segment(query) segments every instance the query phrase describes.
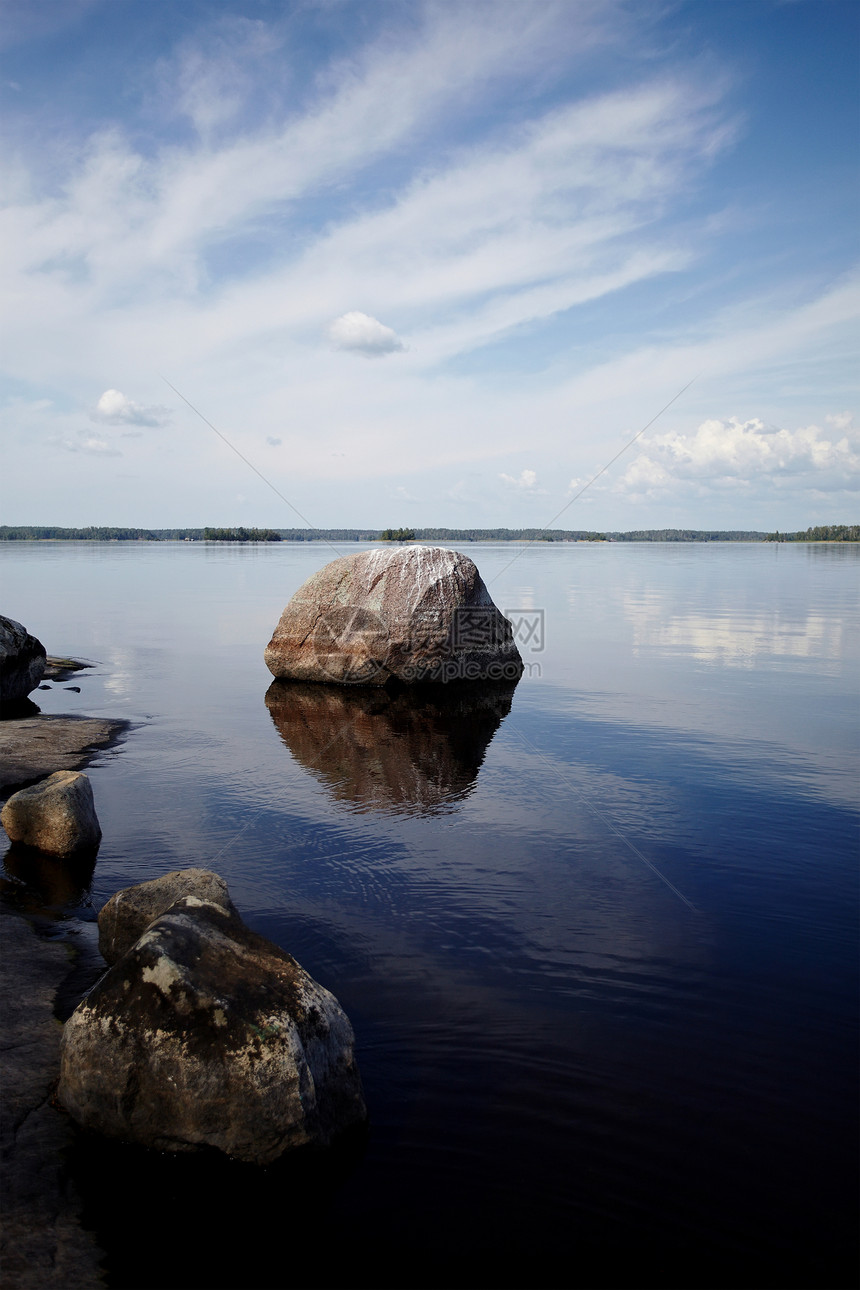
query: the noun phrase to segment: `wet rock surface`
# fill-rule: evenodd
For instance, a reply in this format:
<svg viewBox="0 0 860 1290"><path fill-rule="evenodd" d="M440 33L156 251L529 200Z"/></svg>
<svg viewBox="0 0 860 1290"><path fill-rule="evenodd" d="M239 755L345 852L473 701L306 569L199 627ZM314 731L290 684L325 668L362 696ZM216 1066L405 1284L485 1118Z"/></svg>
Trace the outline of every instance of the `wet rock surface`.
<svg viewBox="0 0 860 1290"><path fill-rule="evenodd" d="M102 1252L82 1223L81 1203L70 1181L66 1163L76 1137L73 1123L55 1104L62 1027L55 1014L58 999L76 968L69 942L40 936L15 907L42 909L79 901L92 876L93 854L85 852L63 860L12 843L6 855L7 890L0 911L0 1201L3 1219L0 1240L0 1285L5 1290L86 1290L103 1285ZM129 722L71 716L45 716L25 698L16 704L4 703L0 731L0 792L4 794L61 770L77 770L91 762L97 752L113 745L129 728ZM71 659L52 659L41 674L45 680L58 681L75 675L84 666ZM98 974L91 970L80 991Z"/></svg>
<svg viewBox="0 0 860 1290"><path fill-rule="evenodd" d="M58 770L77 770L89 764L96 752L108 749L123 737L130 727L130 723L122 720L41 714L35 706L31 715L0 721L0 792L33 783Z"/></svg>
<svg viewBox="0 0 860 1290"><path fill-rule="evenodd" d="M65 1024L61 1052L59 1101L85 1129L164 1151L187 1151L211 1146L238 1160L268 1165L290 1150L308 1145L327 1146L342 1132L365 1121L366 1114L350 1023L334 996L312 979L289 955L246 927L235 911L192 895L183 897L162 913L102 978Z"/></svg>
<svg viewBox="0 0 860 1290"><path fill-rule="evenodd" d="M316 573L295 594L282 614L263 657L275 678L349 685L384 686L395 681L410 685L456 681L518 680L523 668L509 622L496 607L474 563L463 554L443 548L419 546L395 550L386 549L360 552L335 560Z"/></svg>
<svg viewBox="0 0 860 1290"><path fill-rule="evenodd" d="M73 1125L52 1103L58 1069L61 1026L54 1015L55 994L70 968L68 945L38 937L28 921L0 907L0 1055L3 1067L2 1092L0 1099L0 1206L3 1218L0 1240L0 1284L7 1290L42 1290L47 1287L81 1290L102 1285L101 1254L90 1235L80 1226L80 1201L68 1182L63 1158L73 1139Z"/></svg>

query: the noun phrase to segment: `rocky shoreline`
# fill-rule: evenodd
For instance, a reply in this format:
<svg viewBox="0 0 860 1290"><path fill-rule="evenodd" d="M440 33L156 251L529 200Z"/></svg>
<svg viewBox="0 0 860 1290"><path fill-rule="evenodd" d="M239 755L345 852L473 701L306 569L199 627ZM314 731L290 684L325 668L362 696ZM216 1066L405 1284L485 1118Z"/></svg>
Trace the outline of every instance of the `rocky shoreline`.
<svg viewBox="0 0 860 1290"><path fill-rule="evenodd" d="M0 1206L2 1210L2 1234L0 1238L0 1283L4 1290L42 1290L45 1286L65 1290L85 1290L102 1285L102 1252L81 1224L81 1205L64 1176L64 1154L73 1144L73 1128L69 1117L55 1107L53 1100L59 1069L59 1050L62 1027L54 1012L57 991L69 971L71 951L67 943L42 939L27 920L3 908L0 912L0 1001L3 1078L0 1090Z"/></svg>
<svg viewBox="0 0 860 1290"><path fill-rule="evenodd" d="M0 903L0 1049L3 1071L0 1089L0 1195L3 1222L0 1237L0 1285L5 1290L84 1290L103 1285L102 1252L81 1223L81 1206L65 1175L64 1157L75 1135L69 1117L54 1105L62 1026L56 1014L57 993L73 968L74 951L69 942L41 937L31 921L6 900ZM117 743L129 729L128 722L69 716L36 715L0 721L0 797L59 770L83 769L101 752Z"/></svg>

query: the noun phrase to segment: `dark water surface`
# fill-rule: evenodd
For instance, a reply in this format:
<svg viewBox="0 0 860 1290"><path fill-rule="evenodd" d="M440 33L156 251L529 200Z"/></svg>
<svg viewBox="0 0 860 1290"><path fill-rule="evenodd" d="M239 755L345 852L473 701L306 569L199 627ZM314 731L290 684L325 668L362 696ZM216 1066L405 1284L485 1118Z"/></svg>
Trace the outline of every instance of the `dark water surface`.
<svg viewBox="0 0 860 1290"><path fill-rule="evenodd" d="M287 949L340 999L353 1023L372 1122L369 1135L332 1158L299 1160L263 1172L213 1159L154 1158L84 1142L69 1163L108 1259L109 1286L840 1286L854 1283L856 1176L859 550L845 545L468 545L497 603L517 621L527 673L514 691L417 704L271 685L261 652L287 599L335 551L316 543L233 548L186 544L20 544L0 548L3 612L24 623L52 652L94 660L75 694L61 683L35 695L43 711L128 717L137 727L90 771L104 837L90 890L49 893L28 874L6 883L7 899L55 905L66 932L91 949L95 912L114 890L181 866L202 865L222 873L246 922Z"/></svg>

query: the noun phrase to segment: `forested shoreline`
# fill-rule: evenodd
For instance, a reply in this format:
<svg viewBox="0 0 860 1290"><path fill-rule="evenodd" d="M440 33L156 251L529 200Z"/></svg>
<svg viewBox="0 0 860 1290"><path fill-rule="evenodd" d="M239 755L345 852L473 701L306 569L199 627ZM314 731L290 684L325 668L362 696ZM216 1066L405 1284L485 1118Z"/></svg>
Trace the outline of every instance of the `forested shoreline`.
<svg viewBox="0 0 860 1290"><path fill-rule="evenodd" d="M618 532L606 531L488 528L461 529L443 528L357 529L263 529L236 527L173 528L169 529L98 526L75 528L55 526L0 526L0 541L168 541L198 541L235 543L317 541L333 542L388 541L464 541L563 542L586 541L627 542L860 542L860 525L813 526L804 531L766 533L761 531L724 530L661 529Z"/></svg>

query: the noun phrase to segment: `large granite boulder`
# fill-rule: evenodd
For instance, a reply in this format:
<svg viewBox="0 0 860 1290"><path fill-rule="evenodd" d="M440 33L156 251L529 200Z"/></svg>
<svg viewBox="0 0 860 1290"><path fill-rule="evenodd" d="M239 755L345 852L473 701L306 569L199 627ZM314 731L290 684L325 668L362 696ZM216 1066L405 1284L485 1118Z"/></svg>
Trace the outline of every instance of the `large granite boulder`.
<svg viewBox="0 0 860 1290"><path fill-rule="evenodd" d="M334 560L314 575L294 595L281 616L264 656L268 668L278 679L381 686L391 683L446 683L457 680L518 680L524 668L508 621L497 609L474 563L463 554L443 548L419 546L361 552Z"/></svg>
<svg viewBox="0 0 860 1290"><path fill-rule="evenodd" d="M391 692L386 688L348 687L274 680L264 699L278 733L295 760L316 777L336 799L382 812L431 814L445 811L472 791L488 746L511 707L515 683L429 685Z"/></svg>
<svg viewBox="0 0 860 1290"><path fill-rule="evenodd" d="M37 784L21 789L10 797L0 813L0 820L11 841L56 856L69 856L96 848L101 840L101 829L96 815L91 785L88 776L82 772L65 770L56 772Z"/></svg>
<svg viewBox="0 0 860 1290"><path fill-rule="evenodd" d="M59 1101L81 1125L109 1136L165 1151L190 1151L210 1145L239 1160L266 1165L297 1146L329 1144L341 1131L365 1122L366 1114L350 1023L334 996L315 981L287 953L247 928L233 908L189 894L174 902L112 966L67 1021L63 1031Z"/></svg>
<svg viewBox="0 0 860 1290"><path fill-rule="evenodd" d="M0 706L20 704L39 684L46 668L46 650L39 640L27 632L26 628L14 620L0 615Z"/></svg>
<svg viewBox="0 0 860 1290"><path fill-rule="evenodd" d="M98 914L99 950L108 964L112 965L127 952L154 921L177 901L187 896L195 896L200 900L217 905L229 913L237 913L230 897L227 882L216 873L199 867L169 872L161 877L119 891L110 898Z"/></svg>

